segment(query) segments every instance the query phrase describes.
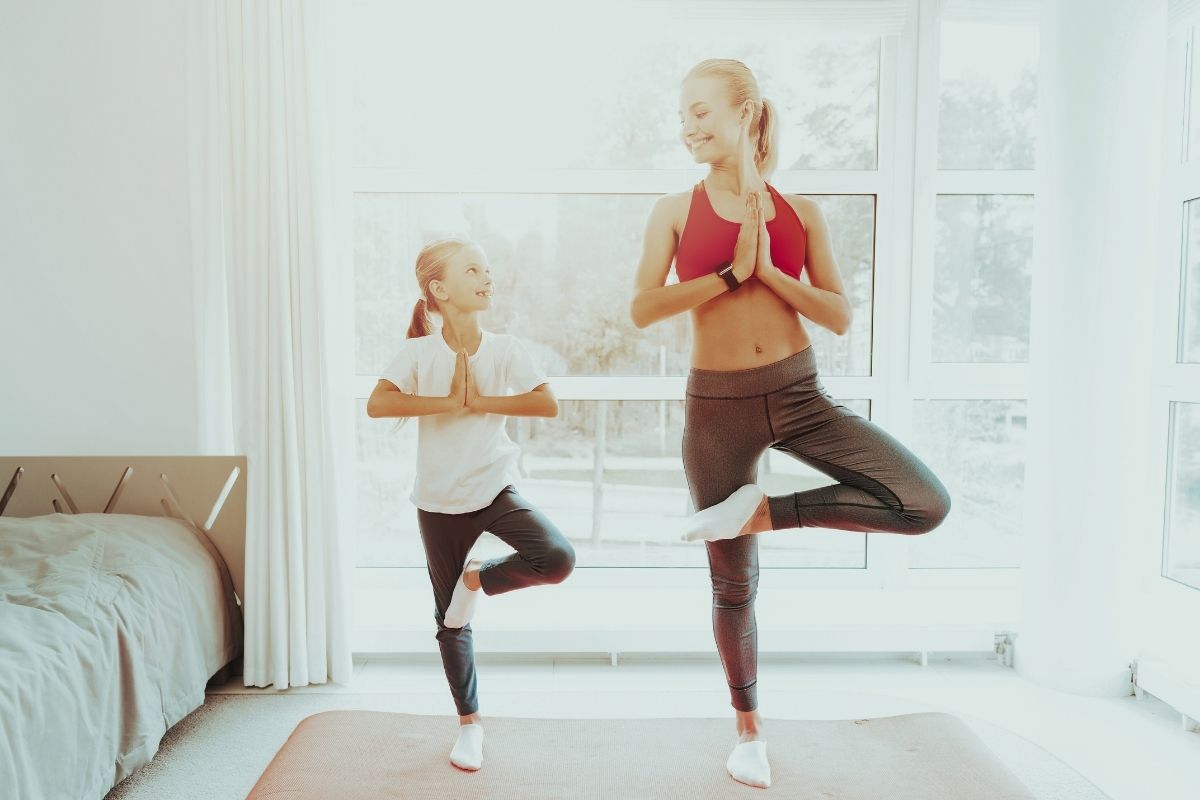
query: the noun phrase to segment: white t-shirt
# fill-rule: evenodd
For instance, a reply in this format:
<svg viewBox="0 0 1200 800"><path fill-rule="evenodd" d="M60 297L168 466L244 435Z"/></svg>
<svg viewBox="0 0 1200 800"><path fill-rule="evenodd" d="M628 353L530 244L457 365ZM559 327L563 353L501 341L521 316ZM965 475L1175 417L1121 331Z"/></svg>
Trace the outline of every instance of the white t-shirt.
<svg viewBox="0 0 1200 800"><path fill-rule="evenodd" d="M504 430L505 415L462 410L456 412L419 416L417 468L410 499L419 509L441 513L466 513L488 507L503 488L517 479L515 465L521 449ZM496 396L527 393L548 381L519 340L509 334L495 334L484 330L478 350L467 361L479 395ZM439 333L408 339L381 375L405 393L427 396L448 396L458 357Z"/></svg>

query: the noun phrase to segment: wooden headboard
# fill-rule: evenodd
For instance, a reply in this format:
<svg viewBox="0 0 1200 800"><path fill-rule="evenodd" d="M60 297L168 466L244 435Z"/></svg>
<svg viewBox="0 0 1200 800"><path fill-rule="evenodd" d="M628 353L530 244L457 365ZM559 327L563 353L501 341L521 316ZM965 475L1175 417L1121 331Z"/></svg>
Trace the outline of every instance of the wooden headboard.
<svg viewBox="0 0 1200 800"><path fill-rule="evenodd" d="M244 598L247 457L243 456L44 456L34 457L0 456L0 515L28 517L60 512L64 514L98 512L177 517L188 520L209 537L227 564L238 599Z"/></svg>

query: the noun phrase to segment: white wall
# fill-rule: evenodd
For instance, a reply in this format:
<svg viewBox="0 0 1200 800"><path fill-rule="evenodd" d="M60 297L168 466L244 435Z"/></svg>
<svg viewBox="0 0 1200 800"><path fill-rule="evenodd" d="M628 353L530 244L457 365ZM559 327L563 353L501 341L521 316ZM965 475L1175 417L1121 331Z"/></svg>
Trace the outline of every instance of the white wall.
<svg viewBox="0 0 1200 800"><path fill-rule="evenodd" d="M197 411L188 207L185 7L182 3L124 0L105 2L0 0L0 454L144 454L197 452Z"/></svg>

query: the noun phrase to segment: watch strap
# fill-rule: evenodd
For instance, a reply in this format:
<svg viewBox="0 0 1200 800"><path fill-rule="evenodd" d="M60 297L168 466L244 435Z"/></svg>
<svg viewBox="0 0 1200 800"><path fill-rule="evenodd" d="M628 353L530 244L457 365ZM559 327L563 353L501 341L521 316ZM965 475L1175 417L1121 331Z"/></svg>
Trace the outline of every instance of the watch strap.
<svg viewBox="0 0 1200 800"><path fill-rule="evenodd" d="M717 273L728 285L730 291L735 291L739 288L741 284L733 273L733 266L731 262L719 267Z"/></svg>

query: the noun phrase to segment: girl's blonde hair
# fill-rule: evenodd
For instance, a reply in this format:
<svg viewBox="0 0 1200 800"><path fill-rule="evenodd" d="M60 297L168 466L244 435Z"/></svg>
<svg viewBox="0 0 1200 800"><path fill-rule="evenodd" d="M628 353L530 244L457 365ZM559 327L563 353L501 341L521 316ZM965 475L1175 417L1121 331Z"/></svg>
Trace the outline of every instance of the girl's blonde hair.
<svg viewBox="0 0 1200 800"><path fill-rule="evenodd" d="M415 304L406 338L416 338L426 336L433 332L433 323L429 314L430 310L438 312L437 300L430 291L430 283L435 280L444 280L447 260L463 247L476 244L468 239L449 237L431 242L425 245L418 254L415 267L417 282L421 296ZM407 423L408 418L400 418L393 428L393 432L397 431Z"/></svg>
<svg viewBox="0 0 1200 800"><path fill-rule="evenodd" d="M768 100L762 98L757 81L753 73L743 62L732 59L707 59L695 65L687 74L684 80L693 77L715 77L722 80L729 91L733 106L739 106L749 99L755 106L750 126L755 148L754 161L761 177L768 178L775 168L778 160L778 120L774 105Z"/></svg>
<svg viewBox="0 0 1200 800"><path fill-rule="evenodd" d="M437 300L430 291L430 282L444 279L447 261L463 247L475 245L471 240L453 237L432 241L425 245L418 254L415 267L417 282L421 297L416 301L406 338L414 338L429 335L433 330L433 323L429 311L438 312Z"/></svg>

